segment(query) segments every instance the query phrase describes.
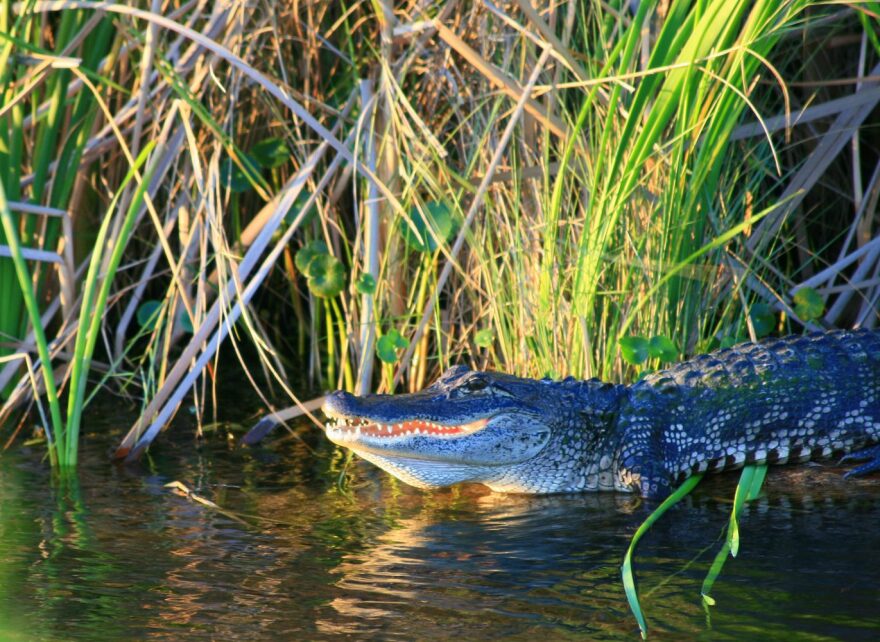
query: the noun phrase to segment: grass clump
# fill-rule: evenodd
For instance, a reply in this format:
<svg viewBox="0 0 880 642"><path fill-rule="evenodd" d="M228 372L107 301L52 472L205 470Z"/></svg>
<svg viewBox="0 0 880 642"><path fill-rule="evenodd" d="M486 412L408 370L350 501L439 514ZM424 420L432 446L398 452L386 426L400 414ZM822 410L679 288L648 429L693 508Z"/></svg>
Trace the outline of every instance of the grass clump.
<svg viewBox="0 0 880 642"><path fill-rule="evenodd" d="M107 341L90 367L112 391L142 399L142 415L120 445L119 455L140 454L193 390L197 417L202 417L211 386L204 377L236 318L261 357L259 379L286 387L291 364L324 389L417 389L454 361L530 375L630 378L633 366L619 356L618 343L634 336L668 340L663 360L802 323L832 324L853 299L826 306L834 280L853 272L854 252L869 242L862 217L830 243L792 240L824 215L803 201L820 180L811 158L778 150L793 101L808 102L785 86L785 76L805 73L792 43L806 37L822 41L840 30L874 25L870 16L831 13L790 2L710 2L631 6L574 1L543 11L523 2L504 9L479 5L443 9L343 3L304 13L238 14L238 4L209 13L188 6L164 15L118 5L101 18L84 2L32 5L33 12L51 8L48 31L35 31L32 14L13 15L6 5L4 55L17 62L36 52L82 53L81 65L55 55L40 85L25 63L4 68L6 142L1 155L10 202L28 201L70 212L71 232L34 214L22 217L18 234L25 249L33 238L64 261L30 264L37 302L64 293L53 313L43 306L49 344L72 342L87 257L101 224L79 213L93 202L103 219L120 190L116 235L137 188L122 181L149 139L167 141L154 151L156 172L137 212L101 325ZM3 309L6 355L27 349L22 305ZM25 372L7 367L0 379L8 401L5 418L34 394L15 384ZM857 314L866 321L878 288L864 275ZM13 266L4 260L2 282L17 284ZM77 168L48 181L58 163ZM80 50L92 36L101 50ZM260 35L242 48L244 32Z"/></svg>
<svg viewBox="0 0 880 642"><path fill-rule="evenodd" d="M226 343L268 405L292 398L308 416L321 402L300 402L291 385L367 391L417 390L453 362L533 376L633 378L638 371L747 338L814 327L878 324L880 245L875 219L879 176L872 114L878 102L862 80L880 72L875 2L838 8L798 0L641 2L572 0L545 7L529 3L294 3L289 6L168 2L156 12L120 4L25 2L0 1L0 364L0 426L11 445L36 404L52 465L74 466L86 402L100 389L140 407L138 418L118 445L117 457L138 458L185 402L201 423L211 408L220 347ZM741 502L758 492L763 471L745 469L725 546L735 555ZM705 600L728 552L722 549L704 587Z"/></svg>

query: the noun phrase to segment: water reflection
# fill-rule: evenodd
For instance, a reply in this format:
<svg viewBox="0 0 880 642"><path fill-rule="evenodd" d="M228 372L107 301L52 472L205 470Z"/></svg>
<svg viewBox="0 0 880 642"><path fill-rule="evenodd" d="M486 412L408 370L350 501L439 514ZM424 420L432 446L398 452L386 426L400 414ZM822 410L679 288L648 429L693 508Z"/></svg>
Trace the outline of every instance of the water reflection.
<svg viewBox="0 0 880 642"><path fill-rule="evenodd" d="M302 442L287 441L257 452L230 450L223 442L200 449L185 439L165 442L139 470L107 466L102 447L87 448L81 474L52 482L37 453L20 452L0 458L0 639L340 639L633 639L636 629L622 595L618 565L632 533L649 511L637 498L619 495L532 497L495 495L477 486L426 494L400 485L369 466L356 466L348 493L334 487L340 461L328 449L316 458ZM809 467L771 475L768 498L751 505L742 521L743 543L739 559L729 561L712 594L718 601L709 630L699 600L699 588L726 520L735 479L715 480L657 524L639 549L637 565L647 616L658 639L735 639L752 638L873 639L880 625L880 591L871 561L880 544L880 482L842 482L836 472ZM231 517L171 493L164 485L176 479L237 515Z"/></svg>
<svg viewBox="0 0 880 642"><path fill-rule="evenodd" d="M336 585L342 594L331 601L334 612L316 624L321 632L365 635L383 633L382 637L406 637L409 630L434 631L437 637L526 634L542 621L553 620L558 631L587 624L573 603L584 590L590 594L592 609L622 626L619 631L629 631L630 624L622 611L616 569L620 552L620 537L602 528L609 515L631 512L637 499L607 495L537 498L500 496L476 489L432 494L415 516L402 520L363 551L347 556L334 571L340 578Z"/></svg>

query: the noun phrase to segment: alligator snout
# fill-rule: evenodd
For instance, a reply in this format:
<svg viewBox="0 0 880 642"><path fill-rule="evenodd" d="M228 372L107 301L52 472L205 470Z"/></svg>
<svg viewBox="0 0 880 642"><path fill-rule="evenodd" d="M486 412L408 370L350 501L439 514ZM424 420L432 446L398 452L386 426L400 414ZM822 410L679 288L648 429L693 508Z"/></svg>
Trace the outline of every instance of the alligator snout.
<svg viewBox="0 0 880 642"><path fill-rule="evenodd" d="M331 393L327 395L321 409L325 414L330 415L343 412L346 407L351 407L356 399L356 396L344 391L340 390Z"/></svg>
<svg viewBox="0 0 880 642"><path fill-rule="evenodd" d="M339 390L331 393L327 395L321 409L324 413L330 417L358 417L368 414L373 415L376 411L376 404L381 402L386 398L390 395L377 395L373 394L361 396L357 396L347 392Z"/></svg>

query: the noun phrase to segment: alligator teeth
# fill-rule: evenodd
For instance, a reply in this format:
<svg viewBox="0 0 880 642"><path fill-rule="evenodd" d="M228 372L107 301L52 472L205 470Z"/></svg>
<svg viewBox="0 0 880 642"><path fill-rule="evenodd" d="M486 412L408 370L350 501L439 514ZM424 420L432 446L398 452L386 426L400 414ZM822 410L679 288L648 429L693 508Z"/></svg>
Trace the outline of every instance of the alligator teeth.
<svg viewBox="0 0 880 642"><path fill-rule="evenodd" d="M409 420L396 423L385 424L361 418L333 417L325 426L326 430L331 431L335 440L346 441L359 440L363 438L377 438L381 439L400 438L414 435L419 436L431 436L441 438L451 438L467 435L482 429L487 425L489 419L481 419L458 425L447 425L425 420Z"/></svg>

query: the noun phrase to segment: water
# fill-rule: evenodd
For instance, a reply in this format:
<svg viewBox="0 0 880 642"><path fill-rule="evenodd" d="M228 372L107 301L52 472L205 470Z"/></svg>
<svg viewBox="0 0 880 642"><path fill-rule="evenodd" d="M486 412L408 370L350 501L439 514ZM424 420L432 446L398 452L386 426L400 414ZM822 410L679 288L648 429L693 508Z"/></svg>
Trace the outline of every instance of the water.
<svg viewBox="0 0 880 642"><path fill-rule="evenodd" d="M106 425L94 418L95 435L87 436L79 477L53 486L39 450L25 448L0 456L0 640L64 640L187 639L568 640L637 639L637 629L625 603L618 568L631 535L650 510L636 498L617 495L534 497L496 495L478 486L427 493L405 487L363 462L349 468L344 492L336 484L344 459L311 428L303 426L296 437L280 438L257 450L238 450L221 427L197 447L186 428L166 433L143 464L129 469L107 463ZM636 553L637 572L653 639L876 640L880 635L880 478L845 482L829 467L801 467L770 473L767 498L754 503L743 518L740 557L729 560L712 593L717 602L709 623L700 602L700 589L726 520L736 475L703 483L692 499L670 511L644 540ZM202 505L165 486L177 480L223 509Z"/></svg>

